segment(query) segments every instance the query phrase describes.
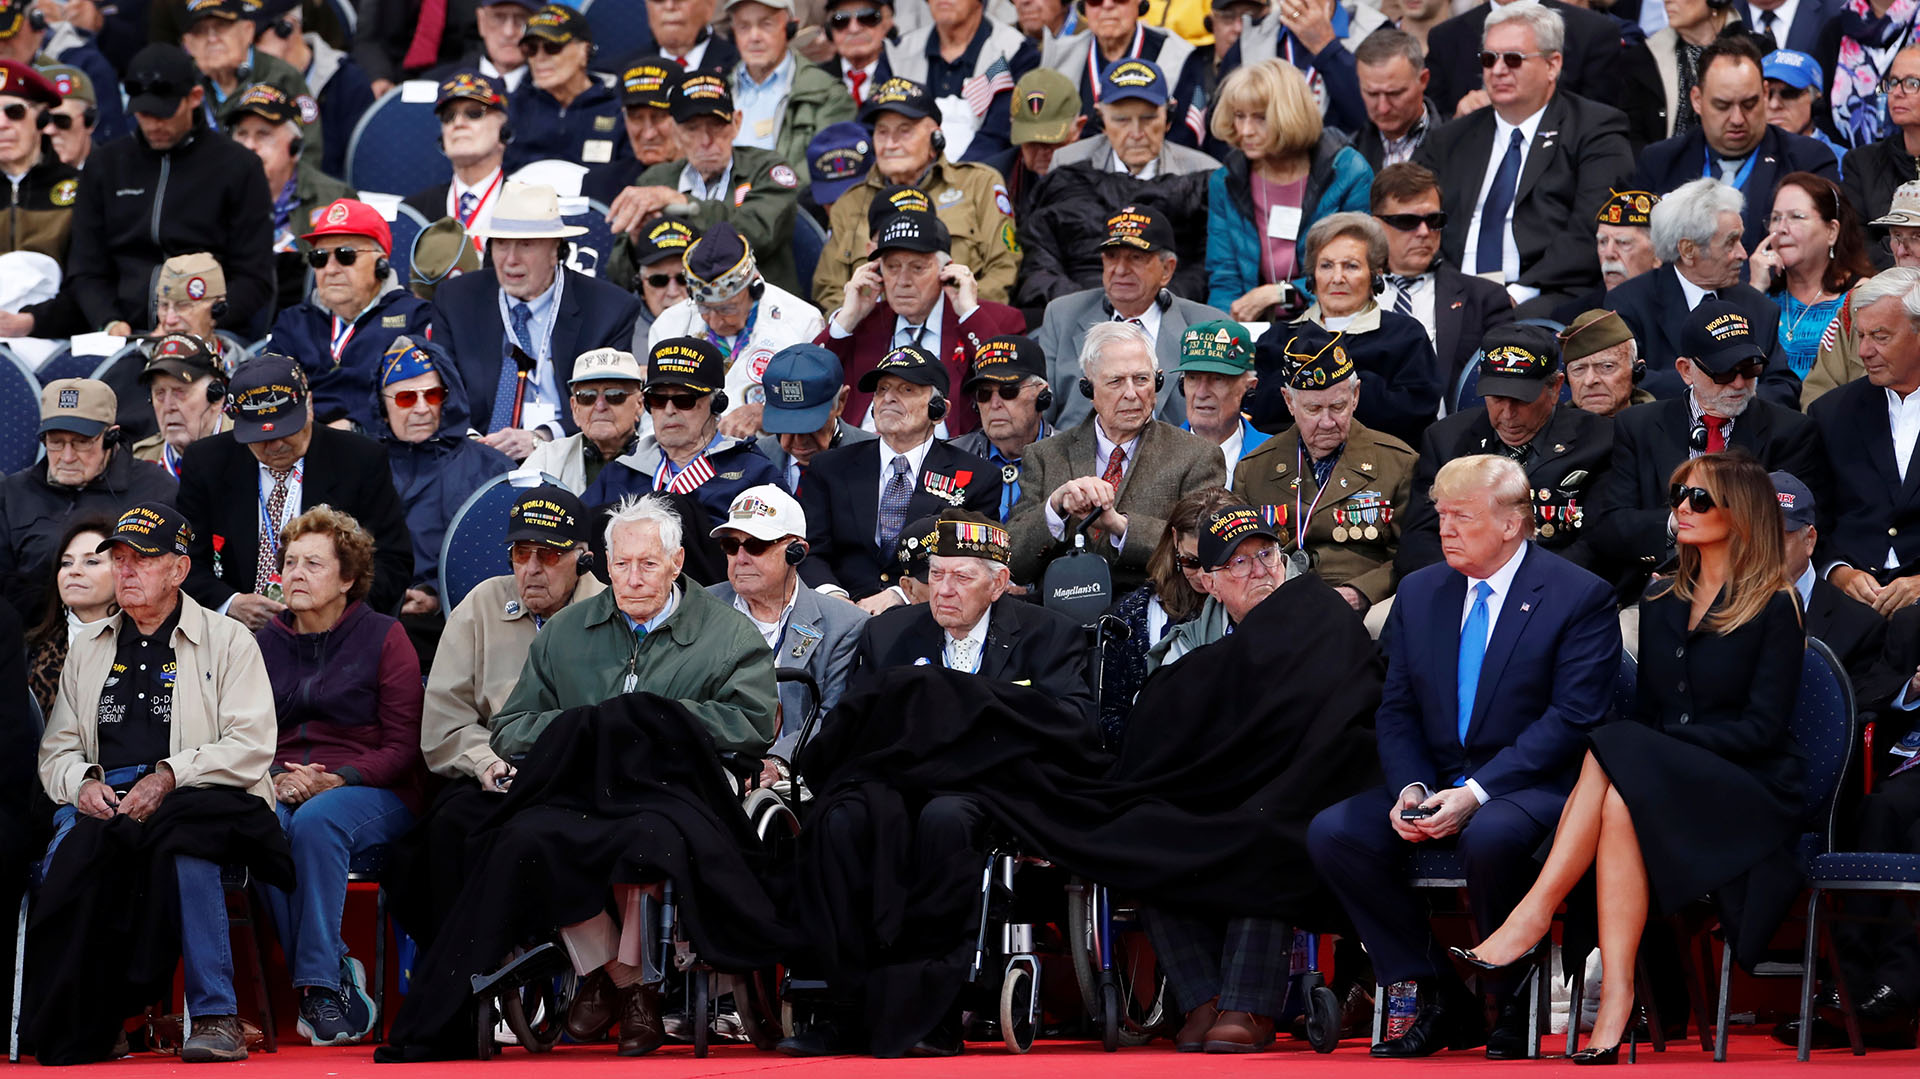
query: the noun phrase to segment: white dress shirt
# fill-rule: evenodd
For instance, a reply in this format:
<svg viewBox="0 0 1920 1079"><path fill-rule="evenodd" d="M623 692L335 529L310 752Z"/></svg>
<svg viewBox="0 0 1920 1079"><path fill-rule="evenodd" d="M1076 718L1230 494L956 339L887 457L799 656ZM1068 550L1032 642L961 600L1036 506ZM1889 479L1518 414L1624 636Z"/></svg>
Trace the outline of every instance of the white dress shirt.
<svg viewBox="0 0 1920 1079"><path fill-rule="evenodd" d="M984 643L991 615L991 606L967 632L957 639L949 632L943 635L942 665L948 668L973 673L978 672L984 652ZM962 641L969 647L962 648Z"/></svg>
<svg viewBox="0 0 1920 1079"><path fill-rule="evenodd" d="M1511 590L1514 578L1531 544L1523 542L1512 556L1488 578L1468 578L1461 616L1462 632L1474 605L1478 586L1482 583L1488 584L1491 590L1487 597L1487 632L1489 642L1497 624L1505 599ZM1484 804L1488 799L1487 793L1469 776L1464 783L1479 803ZM1483 666L1482 675L1486 673Z"/></svg>
<svg viewBox="0 0 1920 1079"><path fill-rule="evenodd" d="M1430 342L1437 350L1436 287L1436 275L1430 270L1425 273L1412 277L1409 299L1412 317L1416 318L1425 329ZM1388 294L1381 298L1380 305L1387 310L1396 310L1397 299L1403 290L1398 285L1389 285Z"/></svg>
<svg viewBox="0 0 1920 1079"><path fill-rule="evenodd" d="M1920 390L1910 394L1903 399L1889 387L1885 391L1888 403L1889 421L1893 439L1893 453L1901 481L1905 482L1916 444L1920 439ZM1900 566L1900 560L1890 544L1885 565L1890 569Z"/></svg>
<svg viewBox="0 0 1920 1079"><path fill-rule="evenodd" d="M864 104L867 96L871 94L877 85L878 57L873 62L863 68L850 68L842 58L843 72L841 78L843 84L854 99L856 106ZM852 76L856 70L865 76L857 86Z"/></svg>
<svg viewBox="0 0 1920 1079"><path fill-rule="evenodd" d="M701 65L712 37L710 33L703 33L699 41L684 54L677 55L668 52L663 48L656 50L663 56L679 63L683 70L690 73L696 71Z"/></svg>
<svg viewBox="0 0 1920 1079"><path fill-rule="evenodd" d="M524 79L530 69L528 65L524 63L510 72L503 72L483 53L478 66L480 73L488 78L501 84L503 95L511 95Z"/></svg>
<svg viewBox="0 0 1920 1079"><path fill-rule="evenodd" d="M893 476L893 459L897 456L906 456L908 463L908 476L909 496L919 486L919 479L925 458L936 437L930 436L917 446L902 453L893 449L884 439L876 440L879 451L879 475L876 491L876 508ZM876 545L881 541L876 516L876 530L874 538Z"/></svg>
<svg viewBox="0 0 1920 1079"><path fill-rule="evenodd" d="M1691 311L1707 298L1708 291L1692 282L1683 274L1676 272L1676 276L1681 288L1687 304L1688 310Z"/></svg>
<svg viewBox="0 0 1920 1079"><path fill-rule="evenodd" d="M1531 146L1544 114L1544 106L1515 126L1495 113L1496 128L1491 152L1482 183L1474 203L1474 211L1462 250L1464 259L1473 260L1475 274L1500 273L1503 281L1510 284L1517 281L1520 271L1519 254L1512 227L1513 215L1520 197L1519 179L1525 175L1526 162L1531 152ZM1477 256L1480 230L1486 225L1482 220L1482 209L1511 142L1512 134L1516 129L1521 133L1520 168L1516 176L1515 192L1504 220L1492 225L1502 230L1502 264L1498 267L1478 265Z"/></svg>
<svg viewBox="0 0 1920 1079"><path fill-rule="evenodd" d="M1137 173L1133 173L1120 157L1116 149L1110 153L1107 171L1119 174L1129 174L1140 180L1149 180L1157 178L1159 174L1159 160L1157 156L1145 163Z"/></svg>
<svg viewBox="0 0 1920 1079"><path fill-rule="evenodd" d="M1149 338L1157 343L1160 327L1163 320L1163 313L1158 302L1154 302L1149 304L1145 311L1136 317ZM1113 321L1126 322L1131 320L1116 311L1112 316Z"/></svg>
<svg viewBox="0 0 1920 1079"><path fill-rule="evenodd" d="M1755 5L1748 5L1751 15L1750 28L1755 34L1770 28L1779 49L1787 49L1791 47L1788 43L1788 36L1797 11L1799 0L1785 0L1771 11L1773 22L1771 27L1766 26L1768 12Z"/></svg>
<svg viewBox="0 0 1920 1079"><path fill-rule="evenodd" d="M790 585L790 594L785 606L776 620L772 622L762 622L754 617L746 600L736 592L733 601L734 608L747 617L753 624L769 647L777 653L787 624L793 611L798 590L797 577Z"/></svg>
<svg viewBox="0 0 1920 1079"><path fill-rule="evenodd" d="M277 537L284 525L302 513L305 463L303 458L295 464L287 481L287 495L281 516L269 522L267 518L267 506L274 484L272 471L263 464L257 465L257 516L256 527L270 527L273 536ZM278 550L262 549L257 552L257 559L273 560ZM220 614L226 614L232 602L232 596L218 608Z"/></svg>

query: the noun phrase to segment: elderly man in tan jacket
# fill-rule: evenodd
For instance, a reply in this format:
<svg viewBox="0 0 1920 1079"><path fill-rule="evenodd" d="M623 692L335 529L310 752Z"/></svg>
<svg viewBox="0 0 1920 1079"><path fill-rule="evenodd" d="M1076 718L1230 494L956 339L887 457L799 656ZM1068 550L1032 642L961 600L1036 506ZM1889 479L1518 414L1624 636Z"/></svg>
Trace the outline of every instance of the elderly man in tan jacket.
<svg viewBox="0 0 1920 1079"><path fill-rule="evenodd" d="M172 854L179 894L180 936L192 1029L181 1054L184 1061L231 1061L247 1057L235 1001L221 863L253 864L251 847L271 848L278 831L268 774L278 730L271 684L254 638L239 622L214 615L183 593L191 530L183 514L160 502L138 504L124 512L100 549L111 553L119 617L80 637L71 647L39 754L39 776L49 797L60 806L44 871L48 881L41 900L56 912L35 922L49 934L79 928L58 913L76 878L80 896L100 860L124 860L147 844L164 851L192 850L206 857ZM34 1041L44 1063L53 1052L103 1059L112 1048L111 1030L97 1047L61 1031L41 1031ZM69 836L83 817L105 821L115 841L80 843ZM66 1009L35 993L49 1027L62 1023ZM177 795L188 788L226 790L226 799ZM122 816L139 826L130 830L115 819ZM76 872L77 860L94 859Z"/></svg>

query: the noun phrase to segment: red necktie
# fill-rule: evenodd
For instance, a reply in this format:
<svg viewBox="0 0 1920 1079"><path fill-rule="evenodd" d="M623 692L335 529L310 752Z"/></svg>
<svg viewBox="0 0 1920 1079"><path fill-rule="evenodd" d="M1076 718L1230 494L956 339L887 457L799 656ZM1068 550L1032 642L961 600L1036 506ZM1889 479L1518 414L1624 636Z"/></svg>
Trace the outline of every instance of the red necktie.
<svg viewBox="0 0 1920 1079"><path fill-rule="evenodd" d="M685 69L687 65L685 57L668 55L668 59L670 59L683 69Z"/></svg>
<svg viewBox="0 0 1920 1079"><path fill-rule="evenodd" d="M411 70L429 67L437 60L445 26L447 0L421 0L415 34L402 62L403 68Z"/></svg>
<svg viewBox="0 0 1920 1079"><path fill-rule="evenodd" d="M1723 429L1727 418L1709 414L1702 414L1702 420L1707 429L1706 453L1718 453L1724 451L1727 446Z"/></svg>
<svg viewBox="0 0 1920 1079"><path fill-rule="evenodd" d="M1112 486L1116 493L1116 509L1117 507L1117 493L1123 478L1123 467L1125 459L1125 449L1120 446L1115 446L1100 479ZM1105 529L1092 529L1090 534L1097 539L1105 538Z"/></svg>
<svg viewBox="0 0 1920 1079"><path fill-rule="evenodd" d="M863 86L868 76L864 71L855 70L848 72L848 77L852 84L851 88L853 98L857 106L864 101Z"/></svg>

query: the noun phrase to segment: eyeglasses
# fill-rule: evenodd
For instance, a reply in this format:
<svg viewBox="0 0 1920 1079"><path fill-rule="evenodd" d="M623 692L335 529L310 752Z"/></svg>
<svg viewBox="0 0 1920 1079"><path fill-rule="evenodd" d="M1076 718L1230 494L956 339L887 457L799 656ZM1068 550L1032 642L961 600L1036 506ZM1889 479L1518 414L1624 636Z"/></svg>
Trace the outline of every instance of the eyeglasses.
<svg viewBox="0 0 1920 1079"><path fill-rule="evenodd" d="M572 392L573 402L582 407L592 407L603 398L608 405L616 407L623 405L636 392L628 389L579 389Z"/></svg>
<svg viewBox="0 0 1920 1079"><path fill-rule="evenodd" d="M686 276L682 273L657 273L645 275L643 279L647 286L656 289L663 289L672 284L686 288Z"/></svg>
<svg viewBox="0 0 1920 1079"><path fill-rule="evenodd" d="M750 556L757 558L767 553L779 541L754 538L743 539L731 536L719 538L720 547L727 558L734 558L743 547Z"/></svg>
<svg viewBox="0 0 1920 1079"><path fill-rule="evenodd" d="M1175 553L1175 565L1180 569L1190 571L1200 571L1205 568L1197 556Z"/></svg>
<svg viewBox="0 0 1920 1079"><path fill-rule="evenodd" d="M1404 213L1374 215L1379 220L1396 231L1411 232L1423 224L1431 231L1439 232L1447 225L1448 215L1444 212L1433 212L1424 214Z"/></svg>
<svg viewBox="0 0 1920 1079"><path fill-rule="evenodd" d="M1244 579L1252 575L1255 564L1270 571L1277 567L1281 556L1280 548L1276 545L1266 545L1250 555L1237 555L1214 572L1223 572L1236 579Z"/></svg>
<svg viewBox="0 0 1920 1079"><path fill-rule="evenodd" d="M975 388L973 395L978 404L985 405L996 395L1004 401L1013 401L1019 398L1024 389L1024 382L1013 382L996 385L983 385Z"/></svg>
<svg viewBox="0 0 1920 1079"><path fill-rule="evenodd" d="M1518 70L1527 59L1545 57L1547 53L1541 52L1524 53L1511 51L1498 53L1487 51L1482 51L1478 54L1481 68L1491 70L1498 62L1510 70Z"/></svg>
<svg viewBox="0 0 1920 1079"><path fill-rule="evenodd" d="M670 404L679 411L685 412L694 409L704 395L686 393L680 394L670 394L647 392L643 395L646 408L653 410L663 409Z"/></svg>
<svg viewBox="0 0 1920 1079"><path fill-rule="evenodd" d="M396 391L388 397L395 405L402 409L411 409L417 406L423 397L427 405L438 408L446 399L447 393L446 387L438 386L419 390L406 390Z"/></svg>
<svg viewBox="0 0 1920 1079"><path fill-rule="evenodd" d="M855 11L837 11L828 18L832 30L839 31L847 29L850 24L857 21L863 26L869 28L876 28L882 20L882 12L874 8L865 8Z"/></svg>
<svg viewBox="0 0 1920 1079"><path fill-rule="evenodd" d="M1800 224L1813 220L1813 215L1800 211L1789 211L1770 214L1766 222L1768 229L1772 230L1788 223Z"/></svg>
<svg viewBox="0 0 1920 1079"><path fill-rule="evenodd" d="M570 551L539 544L517 543L510 548L510 559L516 565L523 565L536 558L542 566L554 566Z"/></svg>
<svg viewBox="0 0 1920 1079"><path fill-rule="evenodd" d="M1717 385L1728 385L1738 378L1753 380L1758 379L1765 370L1764 362L1755 360L1741 364L1725 372L1706 372L1711 380Z"/></svg>
<svg viewBox="0 0 1920 1079"><path fill-rule="evenodd" d="M49 111L42 114L39 119L38 126L43 129L50 126L64 132L73 129L75 118L67 114Z"/></svg>
<svg viewBox="0 0 1920 1079"><path fill-rule="evenodd" d="M27 105L17 103L11 103L0 109L0 115L4 116L6 120L17 123L27 118L28 112Z"/></svg>
<svg viewBox="0 0 1920 1079"><path fill-rule="evenodd" d="M326 266L330 257L336 260L343 267L354 266L363 250L349 246L341 246L330 249L317 247L307 253L306 260L311 269L319 270Z"/></svg>
<svg viewBox="0 0 1920 1079"><path fill-rule="evenodd" d="M1677 509L1684 503L1688 504L1691 511L1696 514L1704 514L1714 509L1716 505L1713 495L1703 488L1678 484L1673 484L1670 488L1669 507Z"/></svg>
<svg viewBox="0 0 1920 1079"><path fill-rule="evenodd" d="M442 124L450 123L457 119L464 119L470 122L477 122L483 119L488 111L486 107L475 103L466 104L450 107L442 111L440 118Z"/></svg>
<svg viewBox="0 0 1920 1079"><path fill-rule="evenodd" d="M1888 76L1883 79L1880 86L1881 92L1890 95L1900 91L1908 94L1920 94L1920 76L1910 76L1900 77Z"/></svg>
<svg viewBox="0 0 1920 1079"><path fill-rule="evenodd" d="M523 56L530 58L538 53L544 52L547 56L552 57L560 55L570 42L565 43L548 40L538 40L536 41L522 41L519 46Z"/></svg>

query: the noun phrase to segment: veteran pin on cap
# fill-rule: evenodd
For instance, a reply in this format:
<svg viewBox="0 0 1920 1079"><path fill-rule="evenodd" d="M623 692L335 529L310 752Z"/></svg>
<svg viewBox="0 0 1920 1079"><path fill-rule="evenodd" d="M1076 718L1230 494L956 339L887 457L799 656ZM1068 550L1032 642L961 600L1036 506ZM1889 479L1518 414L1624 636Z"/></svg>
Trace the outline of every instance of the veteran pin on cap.
<svg viewBox="0 0 1920 1079"><path fill-rule="evenodd" d="M687 290L696 304L716 305L724 302L747 289L759 275L751 247L730 222L720 220L686 250L684 261Z"/></svg>
<svg viewBox="0 0 1920 1079"><path fill-rule="evenodd" d="M439 373L434 357L421 345L405 334L396 337L382 356L379 385L383 387L424 375Z"/></svg>
<svg viewBox="0 0 1920 1079"><path fill-rule="evenodd" d="M63 64L56 64L39 68L40 73L59 94L63 98L79 100L91 105L97 104L97 96L91 78L79 68Z"/></svg>
<svg viewBox="0 0 1920 1079"><path fill-rule="evenodd" d="M1254 370L1254 359L1250 333L1241 323L1221 318L1192 325L1183 334L1181 340L1181 357L1177 370L1184 372L1205 372L1236 376Z"/></svg>
<svg viewBox="0 0 1920 1079"><path fill-rule="evenodd" d="M1144 101L1154 106L1165 106L1169 97L1166 77L1157 64L1149 60L1134 58L1123 58L1110 63L1102 73L1097 100L1105 104L1130 99Z"/></svg>
<svg viewBox="0 0 1920 1079"><path fill-rule="evenodd" d="M155 295L157 301L178 304L223 298L227 292L223 269L210 253L196 252L171 257L162 264L156 280Z"/></svg>
<svg viewBox="0 0 1920 1079"><path fill-rule="evenodd" d="M1257 510L1248 505L1233 505L1214 511L1203 520L1197 543L1197 555L1204 569L1213 570L1225 565L1233 556L1240 543L1249 538L1264 537L1280 543L1280 538Z"/></svg>
<svg viewBox="0 0 1920 1079"><path fill-rule="evenodd" d="M1044 352L1034 340L1022 335L1009 334L991 338L976 347L971 370L962 387L964 392L983 384L1017 384L1030 377L1046 378L1046 360Z"/></svg>
<svg viewBox="0 0 1920 1079"><path fill-rule="evenodd" d="M278 126L300 120L300 110L281 88L269 84L261 83L249 86L232 107L230 115L251 114Z"/></svg>
<svg viewBox="0 0 1920 1079"><path fill-rule="evenodd" d="M919 119L938 115L933 100L924 85L895 75L880 83L869 95L859 111L858 121L871 126L879 113L891 111L911 119Z"/></svg>
<svg viewBox="0 0 1920 1079"><path fill-rule="evenodd" d="M856 386L863 393L873 393L882 378L892 376L917 385L930 386L943 395L949 390L949 378L946 369L934 356L918 346L904 345L891 351L883 357L875 367L862 375Z"/></svg>
<svg viewBox="0 0 1920 1079"><path fill-rule="evenodd" d="M392 252L392 236L390 227L380 212L370 205L356 199L343 198L336 200L321 211L311 230L300 238L309 244L329 236L358 236L373 240L379 247L383 255L390 256Z"/></svg>
<svg viewBox="0 0 1920 1079"><path fill-rule="evenodd" d="M1011 141L1017 146L1032 142L1055 144L1066 142L1072 133L1074 120L1082 113L1082 102L1075 82L1055 70L1042 66L1030 71L1015 84L1011 106Z"/></svg>
<svg viewBox="0 0 1920 1079"><path fill-rule="evenodd" d="M698 338L682 337L664 340L653 348L649 355L648 374L645 388L650 390L657 386L680 386L699 394L710 394L723 385L725 377L725 360L716 346Z"/></svg>
<svg viewBox="0 0 1920 1079"><path fill-rule="evenodd" d="M1730 302L1714 300L1701 302L1685 319L1680 339L1679 354L1688 358L1710 373L1724 374L1744 365L1757 363L1764 365L1767 353L1754 334L1748 317Z"/></svg>
<svg viewBox="0 0 1920 1079"><path fill-rule="evenodd" d="M50 106L58 106L61 101L61 92L39 72L25 63L10 59L0 61L0 96L18 97L30 102Z"/></svg>
<svg viewBox="0 0 1920 1079"><path fill-rule="evenodd" d="M883 187L869 204L867 213L869 234L877 234L885 221L896 214L905 212L934 213L934 208L926 193L917 187L894 184Z"/></svg>
<svg viewBox="0 0 1920 1079"><path fill-rule="evenodd" d="M117 397L107 383L93 379L67 378L49 382L41 392L41 417L38 432L41 437L52 431L70 432L89 438L97 436L115 423L117 412Z"/></svg>
<svg viewBox="0 0 1920 1079"><path fill-rule="evenodd" d="M844 382L842 363L830 349L810 343L801 343L784 347L770 359L762 376L765 402L762 418L762 428L770 434L808 434L820 431L827 423Z"/></svg>
<svg viewBox="0 0 1920 1079"><path fill-rule="evenodd" d="M911 211L896 214L886 219L874 235L874 256L877 257L889 250L901 250L926 253L949 251L951 240L947 227L934 213Z"/></svg>
<svg viewBox="0 0 1920 1079"><path fill-rule="evenodd" d="M1631 329L1617 312L1604 309L1592 309L1577 315L1559 335L1563 362L1567 364L1632 340L1633 336Z"/></svg>
<svg viewBox="0 0 1920 1079"><path fill-rule="evenodd" d="M1325 389L1346 379L1354 373L1355 367L1350 355L1341 343L1342 333L1331 332L1312 322L1292 323L1292 333L1283 347L1283 352L1288 364L1287 385L1295 391L1312 391Z"/></svg>
<svg viewBox="0 0 1920 1079"><path fill-rule="evenodd" d="M1596 216L1597 224L1638 227L1650 227L1650 215L1652 208L1660 202L1660 197L1646 190L1613 191Z"/></svg>
<svg viewBox="0 0 1920 1079"><path fill-rule="evenodd" d="M1502 397L1527 402L1536 401L1559 367L1560 355L1558 341L1552 331L1537 326L1509 323L1496 327L1485 334L1482 342L1483 356L1479 366L1477 392L1484 397Z"/></svg>
<svg viewBox="0 0 1920 1079"><path fill-rule="evenodd" d="M552 485L544 485L528 490L517 498L510 510L506 539L509 544L524 542L535 543L562 550L588 543L590 538L588 516L578 497L564 488Z"/></svg>
<svg viewBox="0 0 1920 1079"><path fill-rule="evenodd" d="M644 57L629 65L622 75L621 89L623 106L665 110L671 107L672 93L684 74L683 70L677 63L658 56Z"/></svg>
<svg viewBox="0 0 1920 1079"><path fill-rule="evenodd" d="M735 113L735 106L731 90L724 79L708 73L696 73L685 76L672 91L669 111L674 121L682 124L698 117L713 118L724 124L731 123Z"/></svg>
<svg viewBox="0 0 1920 1079"><path fill-rule="evenodd" d="M135 504L120 515L112 531L96 548L96 553L105 553L117 544L123 544L142 556L153 557L169 554L187 556L192 539L192 528L183 513L159 501Z"/></svg>
<svg viewBox="0 0 1920 1079"><path fill-rule="evenodd" d="M506 109L505 99L491 80L477 72L463 71L455 74L441 83L438 89L434 106L436 111L450 102L459 101L471 101L490 108Z"/></svg>
<svg viewBox="0 0 1920 1079"><path fill-rule="evenodd" d="M234 439L241 444L252 444L287 437L301 430L309 419L307 380L297 361L284 355L267 353L240 365L230 383L230 414L234 422Z"/></svg>
<svg viewBox="0 0 1920 1079"><path fill-rule="evenodd" d="M858 122L844 121L821 129L808 143L806 157L814 199L823 206L829 206L867 176L871 168L872 154L871 133Z"/></svg>
<svg viewBox="0 0 1920 1079"><path fill-rule="evenodd" d="M932 554L942 557L966 557L981 558L1001 564L1010 563L1010 541L1007 531L998 524L991 523L976 514L946 514L937 522L935 543Z"/></svg>
<svg viewBox="0 0 1920 1079"><path fill-rule="evenodd" d="M1126 206L1108 218L1106 223L1107 237L1099 246L1103 248L1128 247L1143 251L1172 251L1176 245L1172 228L1163 214L1151 206Z"/></svg>
<svg viewBox="0 0 1920 1079"><path fill-rule="evenodd" d="M895 561L896 571L901 578L910 577L925 582L930 559L938 540L938 517L928 516L912 521L904 527L896 540Z"/></svg>
<svg viewBox="0 0 1920 1079"><path fill-rule="evenodd" d="M668 258L683 262L687 251L701 235L699 231L686 223L676 219L662 218L642 228L633 248L633 264L643 269Z"/></svg>
<svg viewBox="0 0 1920 1079"><path fill-rule="evenodd" d="M763 541L777 540L787 536L805 536L807 532L806 519L801 506L793 496L774 484L762 484L743 491L730 502L726 520L710 530L710 537L717 538L726 530L736 531Z"/></svg>
<svg viewBox="0 0 1920 1079"><path fill-rule="evenodd" d="M189 383L219 373L212 344L193 334L177 333L166 335L153 345L146 364L139 376L139 382L145 386L162 373Z"/></svg>
<svg viewBox="0 0 1920 1079"><path fill-rule="evenodd" d="M530 17L521 40L537 39L566 44L575 41L592 41L591 26L583 13L559 4L547 4Z"/></svg>

